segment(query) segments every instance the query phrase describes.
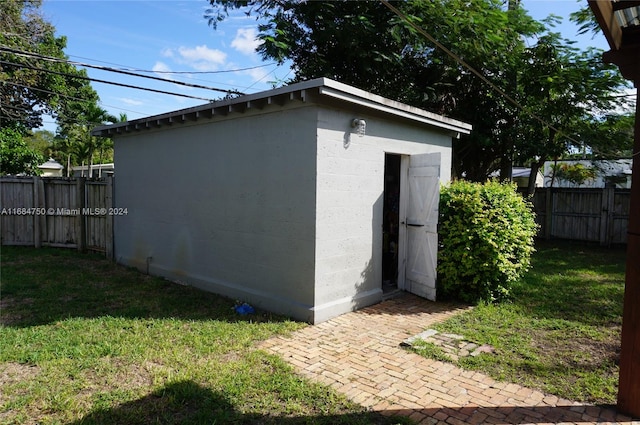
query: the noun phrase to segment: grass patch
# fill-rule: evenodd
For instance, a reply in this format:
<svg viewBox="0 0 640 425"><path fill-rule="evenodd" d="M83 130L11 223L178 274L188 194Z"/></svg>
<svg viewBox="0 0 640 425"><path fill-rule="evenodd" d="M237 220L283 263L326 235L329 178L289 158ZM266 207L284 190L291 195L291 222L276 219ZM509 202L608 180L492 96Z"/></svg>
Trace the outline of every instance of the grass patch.
<svg viewBox="0 0 640 425"><path fill-rule="evenodd" d="M438 330L462 335L468 340L481 344L489 344L495 348L495 354L483 354L479 356L461 358L457 363L460 367L484 372L498 380L514 382L562 397L577 401L602 404L615 404L617 393L625 266L625 250L617 248L607 249L596 246L557 242L553 243L539 243L532 259L533 269L514 288L512 302L494 305L482 304L471 310L434 326Z"/></svg>
<svg viewBox="0 0 640 425"><path fill-rule="evenodd" d="M452 358L439 346L433 343L421 340L417 340L411 345L411 350L428 358L444 362L453 362Z"/></svg>
<svg viewBox="0 0 640 425"><path fill-rule="evenodd" d="M0 424L369 424L410 423L401 418L386 418L352 403L328 387L300 379L285 362L277 357L255 349L256 342L306 326L263 311L250 316L238 316L232 309L235 301L146 275L108 262L103 257L66 250L1 247L2 285L0 319Z"/></svg>

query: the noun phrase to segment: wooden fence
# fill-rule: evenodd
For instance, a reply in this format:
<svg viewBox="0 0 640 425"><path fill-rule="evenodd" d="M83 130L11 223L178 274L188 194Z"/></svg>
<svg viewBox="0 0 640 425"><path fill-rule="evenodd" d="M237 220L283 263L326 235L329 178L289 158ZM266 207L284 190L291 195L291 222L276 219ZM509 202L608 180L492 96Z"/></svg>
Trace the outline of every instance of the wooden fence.
<svg viewBox="0 0 640 425"><path fill-rule="evenodd" d="M113 176L97 182L81 178L1 177L0 182L0 236L2 245L54 246L102 252L109 258L113 258ZM630 211L630 189L538 188L532 200L540 229L539 235L547 240L552 238L597 242L603 245L627 243L627 228Z"/></svg>
<svg viewBox="0 0 640 425"><path fill-rule="evenodd" d="M569 188L538 188L533 198L533 203L537 216L537 222L541 226L539 235L547 240L553 238L597 242L602 245L621 244L627 244L627 233L628 219L630 212L630 190L609 188L601 189Z"/></svg>
<svg viewBox="0 0 640 425"><path fill-rule="evenodd" d="M0 180L0 236L2 245L25 245L38 247L45 246L61 247L102 252L109 258L113 258L113 215L112 211L113 177L98 181L74 178L3 177Z"/></svg>

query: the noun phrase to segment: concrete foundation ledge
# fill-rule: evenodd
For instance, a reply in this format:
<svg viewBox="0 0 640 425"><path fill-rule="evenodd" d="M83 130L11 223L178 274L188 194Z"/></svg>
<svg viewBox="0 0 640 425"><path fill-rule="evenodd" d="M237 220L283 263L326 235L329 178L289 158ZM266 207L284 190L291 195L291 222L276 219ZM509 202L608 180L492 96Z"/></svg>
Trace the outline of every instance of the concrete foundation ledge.
<svg viewBox="0 0 640 425"><path fill-rule="evenodd" d="M346 313L353 311L378 303L382 300L383 293L382 288L377 288L375 289L359 293L354 296L345 297L334 301L328 302L312 308L313 316L312 324L317 324Z"/></svg>
<svg viewBox="0 0 640 425"><path fill-rule="evenodd" d="M158 264L149 264L134 258L117 257L117 263L136 268L142 272L151 275L165 278L176 283L195 287L210 292L248 303L254 307L305 322L314 324L314 313L312 304L306 304L290 298L276 294L270 293L265 290L247 287L248 286L216 279L211 277L188 274L183 272L177 273L169 268Z"/></svg>

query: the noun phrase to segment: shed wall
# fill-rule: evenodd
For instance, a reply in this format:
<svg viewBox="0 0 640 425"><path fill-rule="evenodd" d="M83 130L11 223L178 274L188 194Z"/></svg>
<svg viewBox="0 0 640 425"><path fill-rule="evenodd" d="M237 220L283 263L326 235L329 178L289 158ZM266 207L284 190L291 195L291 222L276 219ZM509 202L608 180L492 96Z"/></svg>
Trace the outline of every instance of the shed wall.
<svg viewBox="0 0 640 425"><path fill-rule="evenodd" d="M441 181L449 181L451 174L451 134L447 132L433 131L413 125L406 121L390 121L374 116L326 108L319 110L318 131L317 184L316 202L317 206L315 280L316 284L314 321L318 323L331 317L380 301L382 296L382 238L385 153L408 155L425 153L442 152ZM361 118L366 120L366 134L362 137L358 136L351 127L351 121L355 118Z"/></svg>
<svg viewBox="0 0 640 425"><path fill-rule="evenodd" d="M304 107L268 113L238 115L232 119L144 131L115 139L115 161L117 165L115 206L128 208L128 216L116 217L114 228L117 260L145 271L246 301L260 307L308 321L314 300L315 222L316 114L314 108Z"/></svg>

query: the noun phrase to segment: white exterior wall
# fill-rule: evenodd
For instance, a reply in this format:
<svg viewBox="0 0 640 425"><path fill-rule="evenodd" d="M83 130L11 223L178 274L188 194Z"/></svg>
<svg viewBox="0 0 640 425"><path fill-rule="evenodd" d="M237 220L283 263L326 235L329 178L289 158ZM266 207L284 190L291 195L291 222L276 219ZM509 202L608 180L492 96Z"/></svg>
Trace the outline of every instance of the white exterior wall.
<svg viewBox="0 0 640 425"><path fill-rule="evenodd" d="M385 154L410 155L441 152L441 182L450 180L452 131L431 127L410 117L398 117L383 111L330 99L316 104L312 93L307 104L293 94L287 101L269 100L223 118L206 119L136 131L136 122L115 136L115 207L127 208L129 215L114 217L115 256L118 262L137 267L144 271L245 301L262 308L313 323L318 323L346 312L380 301L382 297L382 233ZM354 117L366 120L366 134L360 138L350 126ZM151 119L142 128L156 123Z"/></svg>
<svg viewBox="0 0 640 425"><path fill-rule="evenodd" d="M315 223L316 111L311 106L294 109L278 108L275 112L234 114L228 119L211 123L201 120L194 124L180 124L115 137L116 188L115 206L128 208L128 215L114 218L115 252L117 261L149 272L252 303L258 307L309 321L314 300Z"/></svg>
<svg viewBox="0 0 640 425"><path fill-rule="evenodd" d="M389 121L378 117L324 108L319 111L318 136L316 212L315 311L314 322L317 323L346 312L380 301L382 294L382 244L383 200L385 153L409 155L438 152L442 153L441 182L450 181L451 171L451 134L443 131L430 131L424 127L404 121ZM350 124L354 118L361 118L366 120L366 135L362 137L355 134Z"/></svg>

